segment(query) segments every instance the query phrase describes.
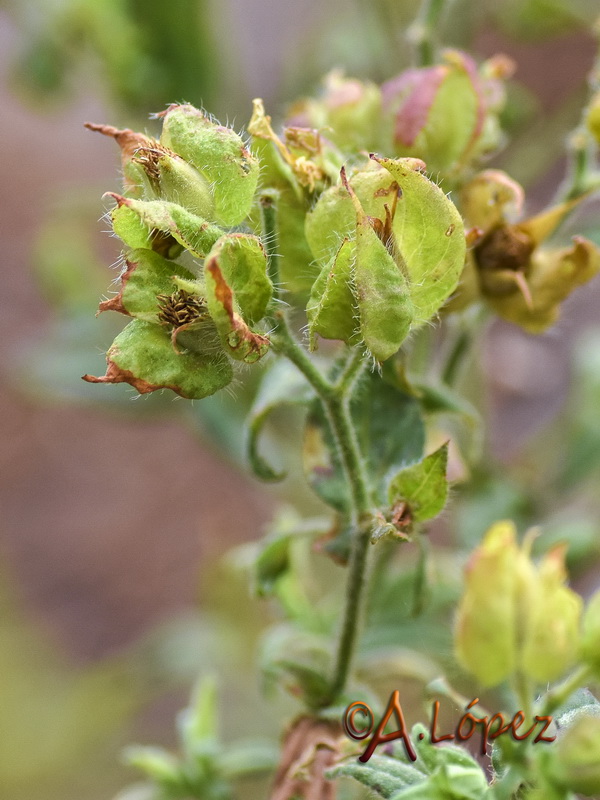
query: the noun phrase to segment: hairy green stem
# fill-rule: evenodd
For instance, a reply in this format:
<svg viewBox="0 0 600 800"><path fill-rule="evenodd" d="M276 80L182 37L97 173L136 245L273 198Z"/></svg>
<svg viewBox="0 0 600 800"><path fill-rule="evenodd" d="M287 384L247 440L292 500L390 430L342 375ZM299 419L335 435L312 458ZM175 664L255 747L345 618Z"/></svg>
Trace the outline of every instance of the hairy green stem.
<svg viewBox="0 0 600 800"><path fill-rule="evenodd" d="M304 375L320 399L337 445L345 476L349 486L352 504L352 521L355 529L348 572L345 607L330 690L322 700L322 706L331 705L343 690L350 670L359 628L365 588L371 521L371 505L365 467L355 433L350 411L350 400L352 389L365 362L360 352L351 358L336 384L329 382L320 372L304 348L296 341L289 328L282 312L275 312L276 330L272 337L272 344L275 350L288 358Z"/></svg>
<svg viewBox="0 0 600 800"><path fill-rule="evenodd" d="M343 368L335 384L336 391L342 396L347 396L351 393L357 379L365 367L365 360L363 354L360 349L357 348L352 351L350 356Z"/></svg>
<svg viewBox="0 0 600 800"><path fill-rule="evenodd" d="M445 384L451 387L455 386L460 376L465 359L469 351L472 341L472 331L463 329L457 336L453 343L442 373L442 379Z"/></svg>
<svg viewBox="0 0 600 800"><path fill-rule="evenodd" d="M525 723L530 723L533 721L534 713L533 709L534 689L529 677L519 670L514 677L514 690L520 704L520 708L523 712L525 716Z"/></svg>
<svg viewBox="0 0 600 800"><path fill-rule="evenodd" d="M422 67L431 65L435 62L436 54L436 44L437 34L442 15L448 0L424 0L421 7L419 14L409 29L408 36L414 47L417 65Z"/></svg>
<svg viewBox="0 0 600 800"><path fill-rule="evenodd" d="M350 409L350 399L357 380L365 365L365 360L361 350L355 349L334 384L324 376L306 351L293 336L283 310L273 310L269 317L274 327L271 339L273 349L288 358L305 377L321 401L338 449L344 472L350 491L352 506L352 520L355 530L350 560L344 614L331 686L327 697L322 700L322 706L330 705L344 688L350 669L358 632L366 580L367 555L370 541L371 507L366 471L355 432ZM278 299L277 291L279 279L277 264L277 193L265 192L260 199L264 247L266 251L269 275L274 285L274 301Z"/></svg>
<svg viewBox="0 0 600 800"><path fill-rule="evenodd" d="M283 311L276 311L273 316L275 331L271 337L272 348L289 359L302 373L324 404L334 392L334 387L321 372L312 360L307 352L295 339L287 323Z"/></svg>
<svg viewBox="0 0 600 800"><path fill-rule="evenodd" d="M588 666L582 665L577 668L564 682L557 686L546 694L541 705L541 712L545 715L551 715L558 708L565 703L572 694L580 688L586 685L592 677L592 672Z"/></svg>

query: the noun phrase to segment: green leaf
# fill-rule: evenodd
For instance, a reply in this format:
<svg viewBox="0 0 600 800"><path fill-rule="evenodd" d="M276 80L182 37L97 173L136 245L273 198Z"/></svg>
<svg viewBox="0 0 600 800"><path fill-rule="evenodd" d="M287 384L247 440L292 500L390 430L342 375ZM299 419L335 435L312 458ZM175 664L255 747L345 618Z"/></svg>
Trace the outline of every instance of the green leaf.
<svg viewBox="0 0 600 800"><path fill-rule="evenodd" d="M152 322L158 322L157 315L158 308L157 299L158 294L170 294L175 288L173 278L177 277L192 281L194 276L187 270L174 262L163 258L152 250L146 249L136 249L127 253L126 266L120 277L121 286L118 293L108 300L100 303L99 311L113 310L140 319Z"/></svg>
<svg viewBox="0 0 600 800"><path fill-rule="evenodd" d="M261 654L261 669L268 683L285 687L293 695L301 698L310 706L318 706L330 687L331 656L328 638L307 633L289 625L282 625L270 629L262 643Z"/></svg>
<svg viewBox="0 0 600 800"><path fill-rule="evenodd" d="M417 755L416 762L408 761L402 740L392 743L393 756L374 753L366 764L356 761L347 761L328 771L328 777L348 776L353 778L381 797L393 800L480 800L488 794L489 787L482 769L467 751L455 746L436 747L429 740L429 733L423 725L416 724L409 734Z"/></svg>
<svg viewBox="0 0 600 800"><path fill-rule="evenodd" d="M387 799L394 797L400 790L409 786L422 783L427 779L427 775L418 762L410 764L388 756L375 754L364 764L357 760L344 762L328 770L326 774L328 778L348 777L352 778L368 788L378 796Z"/></svg>
<svg viewBox="0 0 600 800"><path fill-rule="evenodd" d="M199 399L210 395L231 382L233 375L231 365L224 353L214 351L214 345L210 353L194 352L175 353L169 333L159 325L140 320L133 320L116 338L107 354L107 374L100 378L88 375L83 376L85 380L95 383L130 383L141 395L167 387L186 399Z"/></svg>
<svg viewBox="0 0 600 800"><path fill-rule="evenodd" d="M357 222L356 245L356 262L354 268L354 281L360 320L360 329L365 343L375 359L383 362L397 351L407 336L413 319L412 303L406 278L365 216L361 216Z"/></svg>
<svg viewBox="0 0 600 800"><path fill-rule="evenodd" d="M186 753L193 754L197 752L200 745L216 743L218 739L217 716L217 688L215 675L208 675L202 677L197 683L193 691L190 706L180 713L178 720L178 727L181 739Z"/></svg>
<svg viewBox="0 0 600 800"><path fill-rule="evenodd" d="M303 405L308 403L314 395L301 373L287 361L277 360L268 370L263 377L248 419L248 434L247 447L248 459L255 474L264 481L279 481L285 477L285 473L276 471L269 464L261 455L258 448L258 444L261 433L270 414L277 407L284 404Z"/></svg>
<svg viewBox="0 0 600 800"><path fill-rule="evenodd" d="M424 426L418 401L375 373L369 373L362 380L351 402L351 412L361 449L367 460L367 472L371 485L381 502L385 502L385 477L391 472L422 457L424 445ZM349 495L341 464L329 426L319 403L314 402L306 422L303 457L305 474L310 485L323 501L344 514L349 509Z"/></svg>
<svg viewBox="0 0 600 800"><path fill-rule="evenodd" d="M312 350L315 346L316 333L327 339L338 339L348 343L357 333L357 313L356 300L352 287L352 269L355 252L355 243L345 238L330 263L324 266L313 286L307 308L307 313Z"/></svg>
<svg viewBox="0 0 600 800"><path fill-rule="evenodd" d="M414 159L393 159L372 157L393 176L401 188L402 195L398 201L392 226L396 239L397 246L407 270L415 322L425 322L432 317L456 288L464 266L466 247L463 221L457 209L440 188L415 168Z"/></svg>
<svg viewBox="0 0 600 800"><path fill-rule="evenodd" d="M129 247L156 249L154 230L170 236L194 255L202 258L206 256L217 241L224 233L222 229L175 203L159 200L143 201L112 194L118 205L111 213L114 230ZM136 222L133 215L137 216L139 222Z"/></svg>
<svg viewBox="0 0 600 800"><path fill-rule="evenodd" d="M286 574L290 566L290 547L292 535L290 531L266 541L256 561L255 567L256 585L256 591L259 596L266 596L271 594L275 585L279 578Z"/></svg>
<svg viewBox="0 0 600 800"><path fill-rule="evenodd" d="M166 790L177 790L182 788L183 778L179 761L175 756L161 748L149 746L139 746L135 745L127 748L124 752L124 758L127 764L140 770Z"/></svg>
<svg viewBox="0 0 600 800"><path fill-rule="evenodd" d="M448 493L448 484L446 478L446 474L448 451L448 442L420 462L397 473L391 480L388 491L388 500L392 506L403 500L409 505L413 520L418 523L432 518L441 512L446 502Z"/></svg>
<svg viewBox="0 0 600 800"><path fill-rule="evenodd" d="M219 768L226 779L236 779L259 774L275 772L279 758L279 749L275 743L266 742L251 740L229 744L226 751L219 758Z"/></svg>
<svg viewBox="0 0 600 800"><path fill-rule="evenodd" d="M359 386L352 403L352 411L357 433L364 454L366 454L369 478L381 502L385 502L386 476L406 465L414 462L422 457L425 444L425 428L418 401L398 388L388 377L388 373L384 367L383 378L376 373L369 373Z"/></svg>

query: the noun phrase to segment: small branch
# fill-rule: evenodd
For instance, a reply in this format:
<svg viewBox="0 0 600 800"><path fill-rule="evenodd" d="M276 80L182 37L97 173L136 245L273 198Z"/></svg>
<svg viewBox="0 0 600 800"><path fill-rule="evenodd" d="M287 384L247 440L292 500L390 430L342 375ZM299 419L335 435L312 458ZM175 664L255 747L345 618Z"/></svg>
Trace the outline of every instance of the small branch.
<svg viewBox="0 0 600 800"><path fill-rule="evenodd" d="M443 369L442 376L442 382L451 387L455 386L460 376L465 359L470 349L472 341L472 331L464 329L459 332L452 344L451 349Z"/></svg>
<svg viewBox="0 0 600 800"><path fill-rule="evenodd" d="M588 666L584 665L579 667L561 684L557 686L546 694L541 705L541 710L544 715L551 715L554 711L562 706L574 692L586 685L592 678L592 671Z"/></svg>
<svg viewBox="0 0 600 800"><path fill-rule="evenodd" d="M322 401L326 403L334 391L334 387L322 374L312 360L305 349L297 342L289 328L283 312L278 310L273 316L276 327L275 332L270 336L273 349L277 352L285 356L300 370Z"/></svg>
<svg viewBox="0 0 600 800"><path fill-rule="evenodd" d="M436 42L442 15L447 4L447 0L423 0L419 14L408 30L407 35L415 50L415 59L417 66L425 67L434 64L436 59Z"/></svg>
<svg viewBox="0 0 600 800"><path fill-rule="evenodd" d="M365 367L365 361L364 356L360 349L356 348L351 354L335 384L336 391L343 396L349 396L351 393L359 376Z"/></svg>

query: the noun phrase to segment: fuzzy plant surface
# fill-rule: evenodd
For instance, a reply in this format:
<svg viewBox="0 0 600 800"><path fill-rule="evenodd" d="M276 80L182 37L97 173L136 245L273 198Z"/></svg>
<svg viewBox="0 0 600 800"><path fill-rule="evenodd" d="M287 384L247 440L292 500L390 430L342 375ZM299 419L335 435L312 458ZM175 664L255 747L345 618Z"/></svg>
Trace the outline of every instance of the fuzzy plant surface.
<svg viewBox="0 0 600 800"><path fill-rule="evenodd" d="M554 204L532 217L524 214L524 189L509 175L484 164L505 143L500 121L511 63L501 55L479 64L467 53L437 48L435 34L443 3L430 1L411 30L416 55L414 67L380 85L331 73L320 96L295 102L277 127L258 98L244 135L189 104L175 104L157 115L154 135L92 123L87 127L114 139L121 151L124 185L109 212L113 230L124 246L117 290L99 306L129 319L107 352L107 374L83 378L97 384L128 383L141 395L166 389L188 400L201 400L260 371L260 384L248 417L247 462L259 479L276 483L286 475L266 457L261 436L273 410L294 405L304 411L303 462L306 481L327 510L323 521L285 511L256 550L251 570L255 593L279 602L286 620L266 636L261 657L263 674L293 694L302 709L285 727L279 752L251 743L223 746L217 737L215 684L209 676L202 679L179 723L180 755L154 748L132 748L127 756L148 778L120 795L120 800L222 799L239 796L239 781L255 773L270 772L272 800L373 796L398 800L563 799L600 794L600 704L587 688L600 678L600 594L587 603L567 585L564 545L557 544L535 559L533 532L520 538L512 521L498 519L470 554L463 577L457 561L445 564L453 580L430 574L436 557L427 545L428 526L447 506L449 463L473 460L474 408L458 389L463 367L486 321L494 314L534 335L555 324L564 298L600 272L600 251L581 234L561 244L554 233L574 209L600 187L597 165L600 106L597 66L591 72L589 104L570 142L571 170ZM441 738L421 725L408 727L396 692L385 705L364 675L390 656L390 642L412 662L430 696L462 711L456 731ZM317 601L305 585L298 553L313 549L345 568L345 588L323 587ZM421 353L435 331L441 332L444 358L424 365ZM436 636L448 649L435 663L418 646ZM451 415L468 435L445 435L438 419ZM465 744L473 735L483 742L479 751ZM404 614L408 594L413 610Z"/></svg>

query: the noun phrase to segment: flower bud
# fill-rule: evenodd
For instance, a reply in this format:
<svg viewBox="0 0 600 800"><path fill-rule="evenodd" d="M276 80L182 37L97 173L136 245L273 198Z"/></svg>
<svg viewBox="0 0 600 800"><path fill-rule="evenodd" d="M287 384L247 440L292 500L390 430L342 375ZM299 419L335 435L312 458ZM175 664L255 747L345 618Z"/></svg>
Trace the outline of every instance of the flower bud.
<svg viewBox="0 0 600 800"><path fill-rule="evenodd" d="M498 522L488 531L480 547L475 550L466 568L465 582L466 590L458 610L456 625L455 646L458 659L465 668L476 676L483 685L490 686L501 682L514 671L516 664L516 610L514 602L516 579L515 573L518 557L515 528L512 522Z"/></svg>
<svg viewBox="0 0 600 800"><path fill-rule="evenodd" d="M540 683L554 681L572 665L577 649L582 603L581 597L564 585L567 575L565 567L566 545L559 545L548 552L540 564L537 579L530 573L520 591L521 607L518 611L519 617L525 620L520 661L521 670Z"/></svg>
<svg viewBox="0 0 600 800"><path fill-rule="evenodd" d="M295 125L308 125L315 128L326 130L326 135L336 146L345 151L354 151L379 149L380 143L379 131L381 120L381 90L373 83L345 77L341 71L334 70L325 77L323 94L317 99L309 99L296 103L290 110L289 123Z"/></svg>
<svg viewBox="0 0 600 800"><path fill-rule="evenodd" d="M586 607L583 619L583 628L580 652L582 660L592 668L598 677L600 674L600 591L598 591L591 598Z"/></svg>
<svg viewBox="0 0 600 800"><path fill-rule="evenodd" d="M243 221L250 211L258 181L259 169L258 161L246 147L241 137L231 129L217 124L202 112L190 105L173 105L160 115L163 119L163 128L161 136L161 144L173 151L187 161L212 184L216 220L225 225L236 225Z"/></svg>
<svg viewBox="0 0 600 800"><path fill-rule="evenodd" d="M456 653L460 662L486 686L495 685L519 670L540 684L557 679L569 667L577 650L582 599L565 585L567 575L564 564L565 548L561 546L553 548L536 568L529 556L530 536L520 549L517 544L515 526L510 522L499 522L491 528L471 558L466 571L466 589L458 611L455 638Z"/></svg>
<svg viewBox="0 0 600 800"><path fill-rule="evenodd" d="M586 124L588 129L599 144L600 142L600 92L597 92L592 99L592 100L588 107L586 118Z"/></svg>
<svg viewBox="0 0 600 800"><path fill-rule="evenodd" d="M467 54L449 50L445 55L445 63L424 68L410 69L384 84L382 88L384 116L388 116L393 127L392 136L396 153L405 156L414 156L425 160L431 173L451 173L461 169L481 153L484 134L486 134L486 149L491 149L496 143L490 140L490 128L485 126L488 109L483 84L473 60Z"/></svg>
<svg viewBox="0 0 600 800"><path fill-rule="evenodd" d="M549 776L553 782L567 790L590 797L597 796L600 791L600 716L585 715L580 717L559 738L555 746L552 759L548 764Z"/></svg>

